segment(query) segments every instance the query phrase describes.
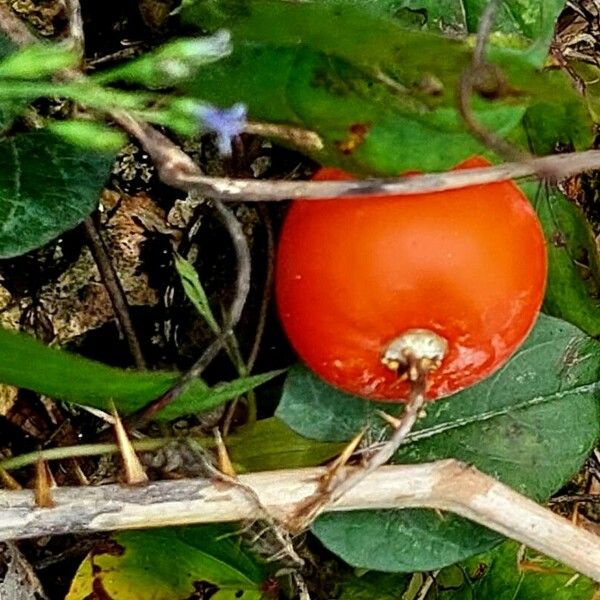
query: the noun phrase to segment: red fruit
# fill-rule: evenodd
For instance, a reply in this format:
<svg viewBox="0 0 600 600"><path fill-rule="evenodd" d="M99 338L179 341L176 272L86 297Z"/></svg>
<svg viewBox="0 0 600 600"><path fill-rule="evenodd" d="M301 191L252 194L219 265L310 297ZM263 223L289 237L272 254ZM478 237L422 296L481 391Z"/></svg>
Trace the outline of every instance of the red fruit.
<svg viewBox="0 0 600 600"><path fill-rule="evenodd" d="M484 379L506 362L532 329L543 298L547 265L543 233L530 203L513 182L503 182L450 191L406 196L294 201L288 213L279 242L276 270L276 294L281 320L292 344L307 366L330 384L366 398L405 402L409 384L382 362L393 341L410 330L423 329L442 337L448 344L439 368L428 374L428 398L444 397ZM349 175L335 169L321 169L314 179L350 179ZM489 165L483 158L473 158L456 168L467 168Z"/></svg>

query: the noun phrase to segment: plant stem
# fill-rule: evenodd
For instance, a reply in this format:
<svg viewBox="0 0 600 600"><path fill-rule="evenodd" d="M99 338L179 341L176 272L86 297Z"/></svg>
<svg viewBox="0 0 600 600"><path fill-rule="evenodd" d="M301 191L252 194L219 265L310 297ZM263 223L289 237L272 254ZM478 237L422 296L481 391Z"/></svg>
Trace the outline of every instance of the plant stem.
<svg viewBox="0 0 600 600"><path fill-rule="evenodd" d="M128 303L122 286L108 253L100 232L94 222L93 217L89 216L84 221L83 225L88 241L88 246L100 273L106 290L110 298L116 318L135 364L138 369L146 369L146 364L136 332L131 319Z"/></svg>
<svg viewBox="0 0 600 600"><path fill-rule="evenodd" d="M0 468L8 471L17 469L36 464L40 459L48 461L55 460L62 460L70 458L85 457L107 454L116 454L121 451L116 443L107 443L82 444L74 446L67 446L36 451L5 459L0 460ZM132 440L131 442L135 450L140 452L157 450L173 442L180 441L184 438L178 438L169 437L165 438L155 438L139 440ZM201 442L205 446L212 444L211 440L203 438L194 438L194 441Z"/></svg>
<svg viewBox="0 0 600 600"><path fill-rule="evenodd" d="M265 509L272 518L284 522L296 506L318 493L319 481L328 474L326 468L308 468L241 475L227 484L207 478L152 482L141 488L117 484L52 489L55 507L41 510L35 506L32 490L0 491L0 538L6 540L81 532L92 532L217 522L229 522L264 518ZM476 469L452 459L430 463L380 467L332 505L326 507L327 511L415 508L427 508L453 512L500 533L567 565L600 582L600 537L575 525ZM355 469L349 468L346 476L350 477Z"/></svg>
<svg viewBox="0 0 600 600"><path fill-rule="evenodd" d="M0 99L20 99L33 100L37 98L53 96L63 97L98 110L109 111L117 109L136 110L143 110L147 105L160 99L159 95L146 92L127 92L104 88L91 84L87 79L71 82L61 83L51 82L21 81L10 79L0 79Z"/></svg>

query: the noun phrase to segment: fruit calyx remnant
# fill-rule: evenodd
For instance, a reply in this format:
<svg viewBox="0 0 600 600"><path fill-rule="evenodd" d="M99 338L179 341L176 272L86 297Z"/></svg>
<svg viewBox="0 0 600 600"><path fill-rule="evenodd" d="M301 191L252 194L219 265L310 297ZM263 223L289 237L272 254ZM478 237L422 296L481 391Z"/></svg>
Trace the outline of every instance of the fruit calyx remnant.
<svg viewBox="0 0 600 600"><path fill-rule="evenodd" d="M415 382L428 373L438 368L446 355L448 347L447 339L427 329L410 329L392 340L387 346L381 357L382 364L402 378L407 378L410 382Z"/></svg>

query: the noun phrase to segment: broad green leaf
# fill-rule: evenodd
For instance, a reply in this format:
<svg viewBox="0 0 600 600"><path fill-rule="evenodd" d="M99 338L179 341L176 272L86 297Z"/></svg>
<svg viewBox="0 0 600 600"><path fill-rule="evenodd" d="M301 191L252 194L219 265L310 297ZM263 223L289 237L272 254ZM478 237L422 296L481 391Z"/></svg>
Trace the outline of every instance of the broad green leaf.
<svg viewBox="0 0 600 600"><path fill-rule="evenodd" d="M508 363L484 382L431 405L395 458L396 463L417 463L452 457L467 462L537 500L545 499L568 480L581 466L600 434L599 373L600 344L569 324L542 314L531 335ZM456 562L488 548L500 539L494 534L452 515L439 516L430 510L349 512L325 515L314 524L314 531L325 545L353 565L388 571L430 570ZM277 416L301 434L321 440L348 440L365 425L370 425L376 436L382 430L381 421L376 411L381 408L395 414L400 411L393 405L368 402L333 389L299 366L289 374ZM383 535L386 545L377 544Z"/></svg>
<svg viewBox="0 0 600 600"><path fill-rule="evenodd" d="M182 15L185 20L210 29L226 26L236 34L248 35L251 27L266 30L273 28L269 38L273 42L290 41L290 35L316 48L329 52L331 48L343 46L357 58L364 60L381 45L379 34L386 35L393 27L400 26L406 29L422 29L445 32L455 36L459 33L476 33L488 0L380 0L358 4L355 0L326 0L318 2L310 1L298 10L289 9L283 0L248 0L241 2L234 0L182 0ZM536 0L502 0L494 20L493 31L502 34L523 36L523 42L534 42L527 50L527 56L538 65L542 65L554 32L554 24L565 4L565 0L551 0L541 3ZM295 22L280 19L279 11L309 19L300 38ZM358 30L363 27L361 40L352 40L352 31Z"/></svg>
<svg viewBox="0 0 600 600"><path fill-rule="evenodd" d="M95 209L102 186L108 177L115 153L95 153L77 148L47 133L34 133L20 135L0 141L0 258L16 256L43 245L67 230L72 229Z"/></svg>
<svg viewBox="0 0 600 600"><path fill-rule="evenodd" d="M538 186L536 195L530 194L544 231L547 242L548 254L548 280L543 311L572 323L590 335L595 336L600 335L600 262L594 236L581 211L560 192L554 188Z"/></svg>
<svg viewBox="0 0 600 600"><path fill-rule="evenodd" d="M164 393L177 381L179 374L171 372L121 370L57 349L47 347L31 337L0 329L0 382L45 394L54 398L108 410L112 400L119 411L125 414L133 412ZM166 420L210 409L239 396L279 375L281 371L272 371L267 373L241 378L212 388L197 379L180 398L160 412L159 419Z"/></svg>
<svg viewBox="0 0 600 600"><path fill-rule="evenodd" d="M100 541L80 566L73 580L66 600L80 600L99 597L98 590L102 590L102 597L126 600L182 600L194 598L211 598L215 600L258 600L264 597L261 590L267 576L266 570L249 551L241 546L231 527L221 526L194 526L120 533L108 540Z"/></svg>
<svg viewBox="0 0 600 600"><path fill-rule="evenodd" d="M206 28L230 27L234 36L234 52L230 57L205 69L201 76L183 87L187 93L221 106L241 101L247 104L251 118L305 127L318 133L324 141L323 150L312 150L310 154L323 163L335 164L357 172L392 174L407 170L445 170L468 156L486 151L469 133L456 109L456 95L459 78L471 60L472 48L468 42L423 31L406 30L394 17L380 15L371 5L340 0L322 3L293 3L274 0L257 0L245 3L205 1L186 2L183 15L198 26ZM513 50L494 48L489 55L501 68L509 83L496 100L472 99L476 118L486 127L505 137L517 126L529 105L538 102L561 106L582 105L582 101L560 72L541 73ZM560 132L565 125L564 120L553 120L547 129L559 128ZM583 128L588 127L587 116L583 115Z"/></svg>
<svg viewBox="0 0 600 600"><path fill-rule="evenodd" d="M577 573L572 569L521 546L517 542L508 541L483 555L475 556L462 564L443 571L436 578L436 585L438 592L432 599L443 600L538 600L543 598L549 600L592 600L596 597L597 585L591 580Z"/></svg>
<svg viewBox="0 0 600 600"><path fill-rule="evenodd" d="M298 468L318 465L338 455L346 444L340 443L319 441L304 437L295 432L279 419L272 417L239 428L235 433L226 438L226 444L232 460L239 472L246 472Z"/></svg>
<svg viewBox="0 0 600 600"><path fill-rule="evenodd" d="M502 540L501 536L483 527L449 513L442 514L423 509L406 509L404 510L356 511L349 513L329 513L322 516L313 524L312 531L328 549L353 566L390 572L406 572L435 570L490 549Z"/></svg>
<svg viewBox="0 0 600 600"><path fill-rule="evenodd" d="M587 149L590 144L591 118L588 106L578 102L556 103L544 99L540 99L531 103L524 115L522 122L522 127L517 127L510 135L510 139L516 144L529 149L533 154L544 155L556 153L557 148L578 148Z"/></svg>
<svg viewBox="0 0 600 600"><path fill-rule="evenodd" d="M394 19L404 26L411 29L420 28L442 32L452 35L477 32L483 11L488 4L488 0L379 0L375 2L368 2L364 8L374 14ZM497 34L512 36L512 44L524 47L526 55L532 63L541 66L546 56L554 31L555 22L565 5L565 0L547 0L543 3L536 0L501 0L494 21L491 44L499 43L500 39ZM331 0L334 4L347 5L349 0ZM520 36L521 40L513 36ZM195 3L199 0L190 0Z"/></svg>

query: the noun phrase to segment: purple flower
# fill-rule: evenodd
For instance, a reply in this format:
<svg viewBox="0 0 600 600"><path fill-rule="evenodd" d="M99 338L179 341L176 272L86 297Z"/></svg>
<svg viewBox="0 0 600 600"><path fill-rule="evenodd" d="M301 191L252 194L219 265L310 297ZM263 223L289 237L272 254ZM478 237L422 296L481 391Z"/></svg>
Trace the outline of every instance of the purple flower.
<svg viewBox="0 0 600 600"><path fill-rule="evenodd" d="M200 105L196 107L195 113L202 123L204 130L216 133L217 137L217 145L220 153L224 155L230 155L232 151L231 140L235 137L242 133L246 123L247 109L245 105L241 103L237 103L226 109L222 109L208 105Z"/></svg>

